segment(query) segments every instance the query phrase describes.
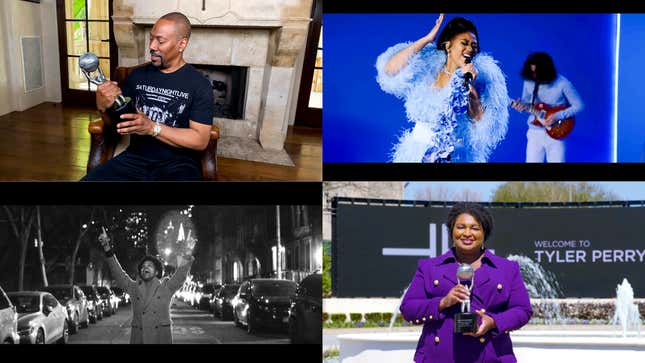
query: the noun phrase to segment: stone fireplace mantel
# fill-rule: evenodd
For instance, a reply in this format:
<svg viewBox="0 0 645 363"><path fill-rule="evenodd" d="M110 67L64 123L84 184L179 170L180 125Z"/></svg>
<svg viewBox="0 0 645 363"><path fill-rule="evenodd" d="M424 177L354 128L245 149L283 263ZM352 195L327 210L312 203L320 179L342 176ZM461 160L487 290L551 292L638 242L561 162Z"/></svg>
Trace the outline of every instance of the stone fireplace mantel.
<svg viewBox="0 0 645 363"><path fill-rule="evenodd" d="M294 119L311 10L312 0L165 0L153 1L115 0L113 14L115 38L119 51L119 65L130 66L149 61L148 45L150 28L164 14L175 11L181 12L189 18L193 29L189 44L184 53L184 58L188 63L201 65L234 66L248 67L248 77L243 119L214 118L214 123L220 127L222 137L230 136L256 140L265 150L282 150L288 126Z"/></svg>
<svg viewBox="0 0 645 363"><path fill-rule="evenodd" d="M174 5L169 1L153 8L142 2L136 4L132 21L136 24L154 24L158 18L167 13L182 8L181 12L189 18L193 27L210 26L261 28L278 28L283 26L285 22L301 22L308 26L310 19L308 14L285 14L282 9L286 6L297 6L307 3L311 5L310 1L293 0L289 1L274 0L252 1L236 1L230 0L202 1L191 0L189 1L176 1ZM205 10L200 7L204 4Z"/></svg>

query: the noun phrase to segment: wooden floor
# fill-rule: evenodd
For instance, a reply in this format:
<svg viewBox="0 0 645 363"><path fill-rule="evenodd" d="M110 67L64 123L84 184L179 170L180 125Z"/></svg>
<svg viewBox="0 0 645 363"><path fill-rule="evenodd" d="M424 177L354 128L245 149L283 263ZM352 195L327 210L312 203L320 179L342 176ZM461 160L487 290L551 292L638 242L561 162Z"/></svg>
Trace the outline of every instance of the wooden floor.
<svg viewBox="0 0 645 363"><path fill-rule="evenodd" d="M90 139L87 127L89 121L99 118L97 111L93 108L65 106L57 103L44 103L23 112L13 112L0 117L0 180L7 181L76 181L85 175L86 166L90 144ZM289 127L285 144L285 150L294 162L295 168L286 166L218 157L218 172L219 180L226 181L322 181L322 130L301 127Z"/></svg>

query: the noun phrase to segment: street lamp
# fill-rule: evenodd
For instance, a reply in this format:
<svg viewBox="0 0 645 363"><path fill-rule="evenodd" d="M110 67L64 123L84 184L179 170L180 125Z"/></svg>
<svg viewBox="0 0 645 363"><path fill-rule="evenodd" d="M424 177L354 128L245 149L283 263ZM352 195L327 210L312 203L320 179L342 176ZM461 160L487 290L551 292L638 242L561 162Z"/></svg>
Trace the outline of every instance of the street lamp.
<svg viewBox="0 0 645 363"><path fill-rule="evenodd" d="M172 252L170 248L166 248L164 252L166 256L170 255L171 251Z"/></svg>

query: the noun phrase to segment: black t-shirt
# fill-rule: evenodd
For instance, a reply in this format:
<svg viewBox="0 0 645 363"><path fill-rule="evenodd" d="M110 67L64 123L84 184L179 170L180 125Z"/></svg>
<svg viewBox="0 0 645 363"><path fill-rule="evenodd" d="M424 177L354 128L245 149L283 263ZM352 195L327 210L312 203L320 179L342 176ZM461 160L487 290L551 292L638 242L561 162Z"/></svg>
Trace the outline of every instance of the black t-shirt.
<svg viewBox="0 0 645 363"><path fill-rule="evenodd" d="M190 64L186 64L174 72L170 73L163 73L155 65L149 64L148 65L135 69L126 79L122 87L123 94L130 97L141 110L152 120L171 127L189 128L189 120L212 126L213 112L213 97L212 88L209 81ZM184 157L190 157L199 161L200 152L192 149L171 146L150 136L131 134L128 151L142 156L154 161L164 161Z"/></svg>

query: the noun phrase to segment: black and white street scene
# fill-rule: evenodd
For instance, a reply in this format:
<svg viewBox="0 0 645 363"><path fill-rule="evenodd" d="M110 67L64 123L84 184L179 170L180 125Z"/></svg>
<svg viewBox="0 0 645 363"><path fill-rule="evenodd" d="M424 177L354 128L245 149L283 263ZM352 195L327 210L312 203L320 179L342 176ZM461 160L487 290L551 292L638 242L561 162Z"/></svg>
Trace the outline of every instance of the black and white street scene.
<svg viewBox="0 0 645 363"><path fill-rule="evenodd" d="M259 344L322 343L322 214L320 205L168 205L107 206L77 205L5 205L0 208L0 342L12 344L225 344L238 343Z"/></svg>

